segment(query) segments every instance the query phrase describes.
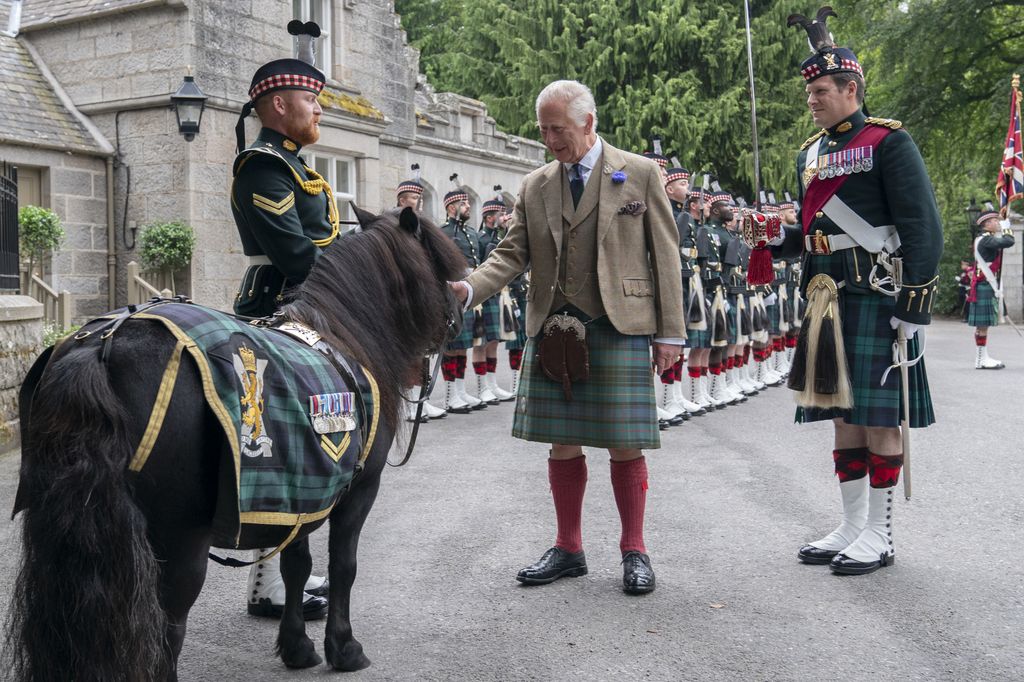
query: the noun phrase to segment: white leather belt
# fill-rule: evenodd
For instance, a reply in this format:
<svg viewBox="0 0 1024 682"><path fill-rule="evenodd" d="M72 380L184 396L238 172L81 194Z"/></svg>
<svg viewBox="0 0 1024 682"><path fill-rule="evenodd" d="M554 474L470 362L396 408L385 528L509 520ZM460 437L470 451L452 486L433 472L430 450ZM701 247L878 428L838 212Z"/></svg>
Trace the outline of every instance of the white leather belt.
<svg viewBox="0 0 1024 682"><path fill-rule="evenodd" d="M249 266L268 265L272 264L269 258L265 255L259 255L255 256L247 256Z"/></svg>
<svg viewBox="0 0 1024 682"><path fill-rule="evenodd" d="M837 196L833 195L822 208L822 212L840 228L847 237L870 253L875 254L883 251L892 254L901 246L899 236L894 225L873 226L864 219ZM844 240L836 240L836 248L832 250L839 250L852 247L845 245Z"/></svg>

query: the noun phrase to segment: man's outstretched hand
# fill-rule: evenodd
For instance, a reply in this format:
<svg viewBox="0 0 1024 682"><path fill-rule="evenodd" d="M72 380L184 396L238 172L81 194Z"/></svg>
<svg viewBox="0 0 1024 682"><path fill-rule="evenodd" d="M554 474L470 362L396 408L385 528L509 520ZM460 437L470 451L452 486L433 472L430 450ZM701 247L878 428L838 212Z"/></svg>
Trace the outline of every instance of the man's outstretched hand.
<svg viewBox="0 0 1024 682"><path fill-rule="evenodd" d="M457 300L464 305L467 301L469 293L469 287L462 281L451 282L450 280L449 284Z"/></svg>
<svg viewBox="0 0 1024 682"><path fill-rule="evenodd" d="M673 365L679 357L682 351L682 346L654 341L652 345L653 364L655 373L660 374Z"/></svg>

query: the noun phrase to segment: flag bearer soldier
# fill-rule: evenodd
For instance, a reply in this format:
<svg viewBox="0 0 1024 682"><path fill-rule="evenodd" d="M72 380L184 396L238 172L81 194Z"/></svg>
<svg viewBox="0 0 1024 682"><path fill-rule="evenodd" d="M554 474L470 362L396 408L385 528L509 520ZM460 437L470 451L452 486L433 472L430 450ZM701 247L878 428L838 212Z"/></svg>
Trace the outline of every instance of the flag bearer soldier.
<svg viewBox="0 0 1024 682"><path fill-rule="evenodd" d="M270 316L286 301L289 289L302 283L323 249L332 243L339 233L339 215L330 185L298 156L301 147L318 142L321 111L317 98L325 83L325 76L313 66L313 39L321 33L314 23L300 26L300 59L279 59L263 65L254 73L249 90L249 101L244 105L235 130L238 154L233 165L233 181L230 194L232 213L249 263L233 305L235 314L251 317ZM248 579L247 610L251 615L280 618L286 597L279 556L261 560L272 549L253 549L253 563ZM328 583L324 577L310 576L306 583L302 609L306 620L326 616ZM245 144L245 119L255 110L262 126L255 142L247 148Z"/></svg>
<svg viewBox="0 0 1024 682"><path fill-rule="evenodd" d="M910 361L919 358L918 328L929 323L936 290L937 268L943 242L941 223L927 171L914 141L897 120L868 118L863 111L864 82L862 68L852 50L836 46L824 22L836 13L825 6L813 21L796 14L788 22L806 28L814 54L801 65L811 118L822 129L804 144L798 156L802 229L788 229L776 255L791 258L805 250L802 285L808 306L788 383L798 393L798 422L833 420L835 432L833 458L843 504L842 523L831 533L800 548L797 556L806 563L829 565L834 573L865 574L894 563L892 496L904 462L901 432L901 371L892 371L880 382L892 362L893 344L906 337ZM935 421L923 361L901 367L908 377L910 427L925 427ZM890 278L901 269L892 266L893 258L902 258L902 282Z"/></svg>
<svg viewBox="0 0 1024 682"><path fill-rule="evenodd" d="M791 266L789 262L776 257L773 261L773 270L775 274L773 285L777 298L776 310L772 314L773 369L784 378L788 376L789 364L787 340L792 335L794 349L797 336L793 325L795 296L794 288L790 281ZM786 191L785 200L779 203L779 215L782 225L795 228L797 219L795 205L790 194Z"/></svg>
<svg viewBox="0 0 1024 682"><path fill-rule="evenodd" d="M553 161L524 178L508 234L484 265L453 288L461 300L486 300L530 264L532 297L527 322L529 338L512 435L527 440L551 444L548 472L557 520L556 544L516 577L525 584L546 584L563 577L587 574L581 534L582 503L588 477L584 445L609 450L612 489L620 515L623 590L634 595L655 589L655 578L642 536L648 476L643 448L659 448L652 369L658 373L675 363L686 335L683 321L677 232L656 164L616 149L596 135L597 108L590 90L577 81L557 81L544 88L536 103L539 130ZM585 353L581 344L586 343L590 375L581 371Z"/></svg>
<svg viewBox="0 0 1024 682"><path fill-rule="evenodd" d="M446 345L442 367L446 387L445 400L445 410L459 414L465 414L472 410L483 409L488 405L478 398L468 394L464 384L467 359L467 352L474 344L477 311L471 309L464 312L463 326L460 334ZM465 226L470 216L469 194L459 186L457 173L449 177L455 187L444 196L443 203L448 220L440 229L451 239L462 252L466 260L466 274L471 272L480 264L478 235Z"/></svg>
<svg viewBox="0 0 1024 682"><path fill-rule="evenodd" d="M687 204L690 193L690 172L679 164L677 159L673 157L671 166L666 171L665 190L672 208L679 237L679 242L684 309L688 331L693 327L700 327L702 320L706 324L703 303L703 290L696 278L696 227ZM706 413L705 408L688 398L683 388L683 369L686 361L681 356L673 367L662 374L662 382L665 389L662 407L675 415L702 415ZM687 340L692 355L694 349Z"/></svg>
<svg viewBox="0 0 1024 682"><path fill-rule="evenodd" d="M989 356L987 348L988 328L999 324L1001 299L999 295L1001 269L1004 250L1014 245L1014 237L1011 228L1001 229L999 213L988 212L981 215L976 222L982 232L974 241L975 264L967 298L968 311L966 323L976 328L975 332L976 352L975 369L1003 369L1004 363Z"/></svg>
<svg viewBox="0 0 1024 682"><path fill-rule="evenodd" d="M724 346L727 342L726 322L717 237L710 227L711 194L704 186L688 193L687 204L693 221L696 253L694 268L697 276L693 283L694 287L699 286L702 296L698 298L691 298L687 306L687 321L688 343L691 349L687 364L689 379L689 400L709 410L725 407L726 403L711 397L709 373L710 359L713 348ZM705 174L702 185L709 184Z"/></svg>
<svg viewBox="0 0 1024 682"><path fill-rule="evenodd" d="M766 332L761 315L760 291L747 284L746 277L751 249L742 239L741 222L740 213L753 213L755 209L747 206L745 201L741 196L737 201L741 207L741 211L734 210L733 220L725 225L731 236L730 249L734 249L737 263L731 274L732 286L738 301L740 310L737 314L738 335L736 352L733 358L733 368L729 375L732 387L742 395L755 395L765 388L765 384L756 379L751 370L751 351L756 341L758 345L758 352L753 361L759 366L763 366L760 360L763 348L761 342L766 339Z"/></svg>
<svg viewBox="0 0 1024 682"><path fill-rule="evenodd" d="M396 206L400 209L408 207L419 213L422 209L422 197L424 190L421 180L421 173L419 164L412 164L411 168L413 175L412 179L401 181L396 190ZM424 401L421 414L421 421L426 421L430 419L439 419L448 416L446 411ZM416 405L411 402L406 402L406 421L414 421L417 410ZM419 398L419 383L408 389L407 396L411 401Z"/></svg>
<svg viewBox="0 0 1024 682"><path fill-rule="evenodd" d="M506 324L514 324L511 300L507 290L503 289L500 293L483 302L482 309L484 332L483 343L473 349L473 365L478 383L478 395L481 400L490 404L513 400L516 395L499 387L496 380L498 346L501 341L510 337L514 330L504 332ZM484 262L504 236L505 212L506 207L500 194L501 185L493 187L499 196L484 202L482 209L482 220L478 236L478 250L480 262Z"/></svg>

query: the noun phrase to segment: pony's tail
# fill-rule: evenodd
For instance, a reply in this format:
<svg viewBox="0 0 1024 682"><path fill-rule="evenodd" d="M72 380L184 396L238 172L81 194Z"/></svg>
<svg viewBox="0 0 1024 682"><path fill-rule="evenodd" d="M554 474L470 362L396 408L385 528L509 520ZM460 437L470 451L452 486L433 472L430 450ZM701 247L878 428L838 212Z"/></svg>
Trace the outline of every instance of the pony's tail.
<svg viewBox="0 0 1024 682"><path fill-rule="evenodd" d="M23 513L23 553L10 611L7 659L15 679L28 681L128 681L161 679L167 675L168 656L165 647L165 616L158 602L158 565L147 539L145 517L132 500L127 465L132 454L123 409L112 389L106 366L100 362L97 347L77 346L50 364L36 389L22 455L22 485L26 487L27 508Z"/></svg>

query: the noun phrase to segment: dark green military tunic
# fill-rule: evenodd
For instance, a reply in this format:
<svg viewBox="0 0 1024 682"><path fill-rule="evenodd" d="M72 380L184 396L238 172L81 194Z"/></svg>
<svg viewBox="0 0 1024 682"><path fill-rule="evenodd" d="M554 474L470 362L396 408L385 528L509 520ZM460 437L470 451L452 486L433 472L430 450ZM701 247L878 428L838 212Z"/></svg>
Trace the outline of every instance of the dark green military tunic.
<svg viewBox="0 0 1024 682"><path fill-rule="evenodd" d="M450 218L441 228L442 232L451 239L462 253L466 261L467 274L480 265L479 249L479 239L474 230L466 227L465 223L454 218ZM464 350L472 347L474 335L473 331L475 318L474 308L464 312L464 323L460 335L446 345L448 350Z"/></svg>
<svg viewBox="0 0 1024 682"><path fill-rule="evenodd" d="M745 283L738 272L741 263L739 246L742 242L731 232L724 225L719 219L712 217L708 223L717 242L720 262L722 266L722 280L728 305L727 317L728 331L728 344L736 344L739 338L740 328L738 321L739 308L738 299L745 291Z"/></svg>
<svg viewBox="0 0 1024 682"><path fill-rule="evenodd" d="M496 295L481 304L483 316L484 332L484 340L488 342L500 340L502 331L501 304L500 295ZM481 225L478 235L478 257L481 263L496 248L503 235L497 230Z"/></svg>
<svg viewBox="0 0 1024 682"><path fill-rule="evenodd" d="M231 191L232 210L245 255L252 257L234 303L235 314L255 317L271 315L283 302L288 288L300 284L306 277L322 250L334 240L338 233L338 213L329 184L298 157L299 146L275 130L263 128L255 142L236 157L233 170L234 179Z"/></svg>
<svg viewBox="0 0 1024 682"><path fill-rule="evenodd" d="M695 266L700 268L701 282L704 290L707 325L706 330L693 330L688 332L688 345L693 348L709 349L713 346L714 330L714 321L711 308L716 292L722 284L718 237L711 228L711 223L694 225L694 237L696 253Z"/></svg>
<svg viewBox="0 0 1024 682"><path fill-rule="evenodd" d="M938 264L943 244L942 225L928 173L914 141L898 122L887 119L869 119L859 110L845 120L809 139L799 154L797 164L802 210L808 181L804 176L808 147L819 138L819 156L842 151L867 124L893 129L875 148L871 167L850 175L835 194L872 226L894 225L900 238L903 267L902 288L896 298L874 290L868 282L877 257L858 246L823 255L803 254L801 287L805 294L809 279L822 272L842 284L839 295L842 332L853 389L854 406L851 410L798 408L797 421L815 421L841 417L848 423L865 426L898 428L901 411L899 372L891 372L884 387L879 385L883 372L892 363L891 347L896 335L889 323L891 316L917 325L928 325L935 296ZM923 360L909 369L910 419L912 427L923 427L935 422ZM804 251L803 217L798 226L785 229L785 243L774 251L776 256L793 259ZM844 231L819 210L810 224L808 234L837 235ZM911 359L919 356L919 334L907 344Z"/></svg>

